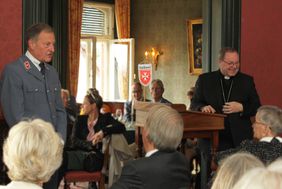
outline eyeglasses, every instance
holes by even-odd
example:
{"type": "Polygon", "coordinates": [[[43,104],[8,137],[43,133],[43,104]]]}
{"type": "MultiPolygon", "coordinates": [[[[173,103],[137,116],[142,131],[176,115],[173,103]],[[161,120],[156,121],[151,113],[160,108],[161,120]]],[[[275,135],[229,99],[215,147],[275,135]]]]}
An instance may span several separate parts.
{"type": "Polygon", "coordinates": [[[224,60],[222,60],[223,62],[230,66],[235,66],[239,65],[239,61],[235,62],[228,62],[224,60]]]}
{"type": "Polygon", "coordinates": [[[255,125],[259,125],[267,127],[269,126],[267,125],[266,124],[261,122],[256,121],[252,124],[255,125]]]}
{"type": "Polygon", "coordinates": [[[259,125],[267,125],[261,122],[256,121],[252,124],[259,125]]]}

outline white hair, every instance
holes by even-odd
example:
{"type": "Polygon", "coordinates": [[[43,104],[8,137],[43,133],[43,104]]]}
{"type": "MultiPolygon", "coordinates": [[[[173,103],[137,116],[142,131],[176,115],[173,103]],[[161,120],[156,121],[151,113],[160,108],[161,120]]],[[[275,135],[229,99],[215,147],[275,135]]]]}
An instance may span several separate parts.
{"type": "Polygon", "coordinates": [[[160,104],[152,107],[149,112],[148,115],[145,125],[146,130],[148,131],[148,135],[147,137],[154,145],[157,149],[162,150],[175,150],[180,143],[181,140],[183,135],[183,120],[179,113],[175,110],[167,105],[160,104]]]}
{"type": "Polygon", "coordinates": [[[11,128],[9,132],[8,137],[5,141],[3,149],[3,155],[4,161],[8,168],[8,175],[11,180],[29,182],[34,183],[38,183],[47,182],[55,171],[60,166],[62,161],[63,143],[61,138],[55,131],[51,124],[40,119],[36,119],[34,120],[22,121],[17,124],[11,128]]]}

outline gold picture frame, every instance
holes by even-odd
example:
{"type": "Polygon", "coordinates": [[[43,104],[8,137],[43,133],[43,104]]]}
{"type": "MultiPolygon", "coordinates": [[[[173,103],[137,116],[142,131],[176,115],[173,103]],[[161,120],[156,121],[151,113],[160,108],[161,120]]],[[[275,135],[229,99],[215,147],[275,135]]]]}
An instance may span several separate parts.
{"type": "Polygon", "coordinates": [[[188,37],[187,35],[188,43],[188,60],[189,73],[193,74],[194,75],[198,75],[202,73],[202,28],[203,20],[201,19],[191,19],[187,21],[187,31],[188,37]]]}

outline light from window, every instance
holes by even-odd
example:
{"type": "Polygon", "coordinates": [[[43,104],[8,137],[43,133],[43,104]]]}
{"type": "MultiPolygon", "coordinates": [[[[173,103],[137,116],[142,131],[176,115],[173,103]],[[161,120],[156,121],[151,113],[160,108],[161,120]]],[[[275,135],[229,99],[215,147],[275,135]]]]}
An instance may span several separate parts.
{"type": "Polygon", "coordinates": [[[106,33],[105,30],[105,13],[93,7],[83,7],[82,22],[82,27],[81,32],[82,34],[99,35],[103,35],[106,33]]]}
{"type": "Polygon", "coordinates": [[[113,30],[111,29],[113,25],[113,6],[109,5],[99,5],[91,3],[85,3],[83,11],[83,20],[81,33],[82,35],[80,56],[79,75],[77,95],[77,102],[81,103],[82,102],[87,90],[94,87],[98,89],[104,100],[109,101],[124,101],[130,99],[131,92],[130,91],[130,87],[133,80],[134,67],[133,65],[134,39],[125,39],[113,40],[113,30]]]}

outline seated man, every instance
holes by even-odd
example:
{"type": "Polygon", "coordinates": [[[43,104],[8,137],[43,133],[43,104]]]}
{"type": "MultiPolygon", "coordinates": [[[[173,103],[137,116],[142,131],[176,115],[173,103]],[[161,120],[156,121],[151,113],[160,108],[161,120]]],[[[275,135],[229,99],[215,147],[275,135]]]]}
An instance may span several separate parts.
{"type": "Polygon", "coordinates": [[[152,102],[167,103],[171,104],[171,102],[164,98],[163,99],[164,87],[163,82],[159,79],[154,79],[151,83],[151,88],[150,92],[152,97],[152,102]]]}
{"type": "MultiPolygon", "coordinates": [[[[135,112],[132,112],[132,101],[136,100],[137,101],[144,101],[143,94],[142,95],[143,91],[142,86],[140,82],[135,82],[132,86],[132,95],[133,99],[132,100],[125,103],[124,106],[124,121],[128,122],[135,121],[135,112]]],[[[146,101],[148,101],[147,99],[146,101]]]]}
{"type": "Polygon", "coordinates": [[[177,151],[176,150],[182,138],[183,132],[183,120],[177,111],[166,105],[156,105],[150,110],[144,127],[142,131],[142,138],[146,154],[144,158],[128,162],[123,168],[120,179],[110,188],[113,189],[128,189],[132,188],[139,189],[173,189],[188,188],[190,181],[189,165],[184,156],[184,155],[177,151]]]}

